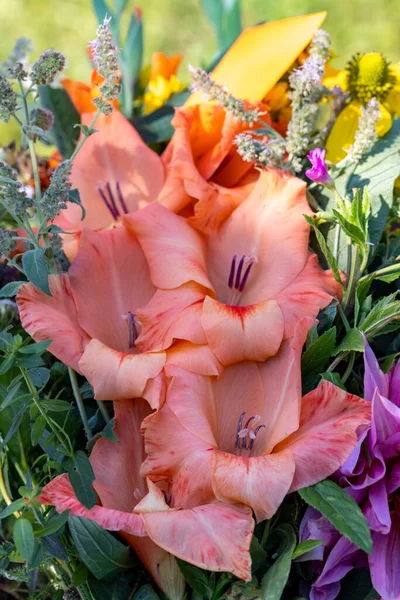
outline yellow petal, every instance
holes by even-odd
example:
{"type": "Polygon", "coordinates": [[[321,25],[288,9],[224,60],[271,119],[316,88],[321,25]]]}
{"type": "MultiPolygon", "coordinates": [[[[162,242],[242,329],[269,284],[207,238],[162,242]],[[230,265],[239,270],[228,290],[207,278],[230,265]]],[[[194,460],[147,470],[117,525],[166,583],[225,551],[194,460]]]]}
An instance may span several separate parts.
{"type": "MultiPolygon", "coordinates": [[[[351,102],[339,115],[334,125],[328,138],[326,146],[327,152],[326,159],[332,162],[336,163],[343,159],[347,154],[346,150],[348,150],[354,141],[356,131],[357,131],[360,117],[362,113],[362,105],[356,102],[351,102]]],[[[380,108],[381,116],[376,128],[378,136],[383,136],[391,127],[392,123],[392,119],[390,114],[381,103],[380,108]]]]}
{"type": "Polygon", "coordinates": [[[400,62],[390,66],[390,71],[396,78],[396,82],[386,98],[385,105],[388,109],[390,113],[396,117],[400,116],[400,62]]]}
{"type": "MultiPolygon", "coordinates": [[[[230,93],[239,98],[261,101],[289,68],[311,40],[314,34],[321,25],[326,16],[326,11],[287,19],[251,27],[243,31],[222,59],[212,74],[213,79],[218,83],[227,87],[230,93]]],[[[187,103],[194,104],[202,101],[202,94],[192,94],[187,103]]]]}
{"type": "Polygon", "coordinates": [[[340,87],[343,91],[347,92],[347,76],[346,71],[338,71],[334,74],[327,73],[327,76],[323,80],[324,85],[329,89],[332,90],[335,86],[340,87]]]}

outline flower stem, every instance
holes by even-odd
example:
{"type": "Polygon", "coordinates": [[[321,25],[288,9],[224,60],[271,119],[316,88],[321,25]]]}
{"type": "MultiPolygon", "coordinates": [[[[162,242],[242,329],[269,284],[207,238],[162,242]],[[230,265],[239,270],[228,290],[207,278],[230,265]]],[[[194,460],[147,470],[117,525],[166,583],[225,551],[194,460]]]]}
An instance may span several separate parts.
{"type": "Polygon", "coordinates": [[[102,401],[96,400],[96,402],[105,422],[108,423],[110,420],[110,416],[108,412],[107,408],[104,402],[105,401],[102,401]]]}
{"type": "Polygon", "coordinates": [[[91,130],[92,130],[101,112],[99,109],[98,109],[93,118],[88,128],[89,133],[85,133],[75,149],[69,160],[72,162],[92,132],[91,130]]]}
{"type": "Polygon", "coordinates": [[[93,437],[91,432],[86,413],[82,397],[79,388],[75,371],[70,367],[68,367],[68,370],[72,388],[73,392],[77,405],[80,415],[85,432],[87,439],[89,440],[93,437]]]}
{"type": "Polygon", "coordinates": [[[345,384],[352,371],[355,360],[355,353],[353,350],[350,354],[350,356],[349,361],[347,366],[345,372],[341,378],[342,385],[343,384],[345,384]]]}
{"type": "MultiPolygon", "coordinates": [[[[0,493],[3,499],[7,505],[11,505],[12,501],[8,493],[5,482],[3,474],[1,455],[0,456],[0,493]]],[[[20,512],[16,511],[13,513],[16,518],[20,517],[20,512]]]]}

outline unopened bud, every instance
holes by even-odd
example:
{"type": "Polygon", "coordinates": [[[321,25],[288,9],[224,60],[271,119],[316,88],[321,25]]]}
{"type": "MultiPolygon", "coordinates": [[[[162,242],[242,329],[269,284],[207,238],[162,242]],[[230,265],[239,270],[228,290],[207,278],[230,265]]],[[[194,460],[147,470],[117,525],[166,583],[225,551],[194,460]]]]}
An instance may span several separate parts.
{"type": "Polygon", "coordinates": [[[48,49],[42,53],[38,60],[32,65],[31,76],[32,83],[39,85],[47,85],[53,82],[58,73],[62,72],[65,66],[65,58],[62,53],[51,49],[48,49]]]}
{"type": "Polygon", "coordinates": [[[16,246],[16,242],[14,234],[10,230],[0,229],[0,255],[4,258],[8,256],[12,250],[14,250],[16,246]]]}
{"type": "Polygon", "coordinates": [[[11,86],[3,75],[0,74],[0,121],[7,123],[11,117],[15,112],[17,108],[17,99],[16,95],[11,86]]]}
{"type": "Polygon", "coordinates": [[[49,110],[41,107],[36,107],[31,110],[30,115],[30,119],[31,125],[39,128],[44,131],[49,131],[53,127],[54,121],[54,117],[53,113],[49,110]]]}
{"type": "Polygon", "coordinates": [[[46,220],[52,220],[59,214],[61,210],[66,208],[69,197],[69,193],[71,189],[71,184],[69,178],[71,171],[72,165],[70,160],[65,160],[56,167],[51,179],[50,185],[42,198],[42,210],[46,220]]]}

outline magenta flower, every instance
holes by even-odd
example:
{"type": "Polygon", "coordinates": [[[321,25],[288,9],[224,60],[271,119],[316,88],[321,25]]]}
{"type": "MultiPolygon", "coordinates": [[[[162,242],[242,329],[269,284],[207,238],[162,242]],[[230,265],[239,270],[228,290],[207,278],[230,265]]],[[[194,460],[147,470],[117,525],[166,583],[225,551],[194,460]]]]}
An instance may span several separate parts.
{"type": "Polygon", "coordinates": [[[327,166],[325,160],[326,150],[318,148],[309,151],[308,158],[311,162],[312,168],[306,171],[305,173],[308,178],[314,182],[322,184],[326,186],[333,186],[333,181],[328,172],[327,166]]]}
{"type": "MultiPolygon", "coordinates": [[[[373,550],[368,560],[373,586],[384,600],[398,600],[400,596],[400,571],[397,564],[400,554],[400,502],[396,492],[400,487],[400,360],[386,375],[382,372],[372,351],[366,341],[364,359],[365,366],[364,389],[364,399],[372,401],[372,413],[371,426],[360,428],[358,444],[335,477],[336,481],[353,497],[360,506],[367,520],[372,534],[373,550]]],[[[362,566],[367,556],[344,537],[336,535],[332,526],[316,511],[309,509],[304,516],[300,532],[301,540],[318,539],[325,545],[322,560],[319,564],[319,574],[310,591],[310,600],[333,600],[340,591],[340,581],[349,570],[362,566]]],[[[303,559],[321,561],[321,548],[303,559]]]]}

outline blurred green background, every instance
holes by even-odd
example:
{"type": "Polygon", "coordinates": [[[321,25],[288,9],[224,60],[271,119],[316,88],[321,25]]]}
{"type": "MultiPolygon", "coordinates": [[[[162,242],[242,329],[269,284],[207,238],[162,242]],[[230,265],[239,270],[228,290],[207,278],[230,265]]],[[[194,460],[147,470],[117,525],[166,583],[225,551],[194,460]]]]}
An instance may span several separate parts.
{"type": "MultiPolygon", "coordinates": [[[[333,37],[333,49],[337,55],[336,65],[340,66],[356,51],[380,50],[392,61],[400,61],[400,9],[399,0],[242,0],[243,24],[247,26],[261,22],[328,9],[328,17],[324,25],[333,37]]],[[[4,59],[10,51],[16,38],[22,35],[33,39],[36,56],[49,46],[59,49],[68,57],[68,76],[86,80],[90,69],[85,50],[86,43],[94,37],[96,22],[90,0],[0,0],[0,59],[4,59]]],[[[201,11],[200,0],[132,0],[131,5],[142,9],[145,32],[145,62],[149,61],[152,51],[162,50],[168,53],[181,53],[185,56],[180,79],[188,80],[184,66],[189,63],[194,65],[205,64],[211,59],[216,49],[216,43],[212,28],[201,11]]],[[[108,0],[111,7],[114,0],[108,0]]]]}

